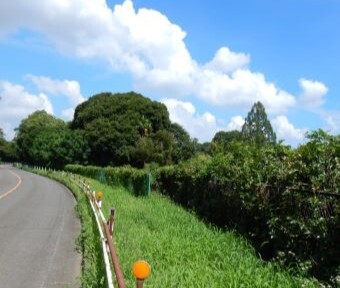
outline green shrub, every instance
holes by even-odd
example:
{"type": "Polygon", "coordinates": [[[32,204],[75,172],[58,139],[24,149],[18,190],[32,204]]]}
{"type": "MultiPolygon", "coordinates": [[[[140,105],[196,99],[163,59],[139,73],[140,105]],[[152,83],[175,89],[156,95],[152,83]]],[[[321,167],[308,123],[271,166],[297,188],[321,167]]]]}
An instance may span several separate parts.
{"type": "Polygon", "coordinates": [[[328,280],[339,273],[339,264],[340,258],[338,246],[338,238],[340,234],[339,209],[339,196],[327,196],[313,191],[320,189],[339,193],[339,140],[322,138],[315,140],[315,134],[313,140],[296,150],[292,150],[282,145],[274,145],[259,147],[235,142],[230,147],[230,151],[205,159],[196,159],[180,165],[164,167],[157,170],[155,184],[161,193],[169,196],[175,201],[188,209],[193,211],[205,220],[222,228],[234,229],[252,242],[255,247],[265,259],[275,259],[282,263],[290,266],[300,272],[308,272],[322,280],[328,280]]]}
{"type": "Polygon", "coordinates": [[[133,194],[137,196],[146,195],[149,193],[148,184],[148,172],[145,170],[136,169],[129,166],[117,167],[110,167],[104,168],[93,166],[70,165],[66,165],[64,170],[80,175],[98,180],[109,185],[116,186],[122,186],[133,194]]]}

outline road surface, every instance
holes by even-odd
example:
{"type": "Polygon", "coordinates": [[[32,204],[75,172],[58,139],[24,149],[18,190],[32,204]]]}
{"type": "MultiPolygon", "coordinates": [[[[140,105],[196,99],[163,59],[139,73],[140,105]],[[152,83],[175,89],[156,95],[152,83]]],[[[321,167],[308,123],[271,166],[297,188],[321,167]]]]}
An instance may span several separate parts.
{"type": "Polygon", "coordinates": [[[71,192],[59,183],[27,172],[4,166],[0,166],[0,288],[21,288],[80,287],[79,280],[81,265],[81,255],[77,253],[75,241],[80,232],[80,223],[75,214],[75,200],[71,192]]]}

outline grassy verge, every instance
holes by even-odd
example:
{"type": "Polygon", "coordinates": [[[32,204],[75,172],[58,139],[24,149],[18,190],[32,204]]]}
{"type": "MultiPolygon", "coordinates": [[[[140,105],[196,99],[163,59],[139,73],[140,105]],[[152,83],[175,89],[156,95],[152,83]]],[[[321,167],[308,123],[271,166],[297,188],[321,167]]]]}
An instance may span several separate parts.
{"type": "Polygon", "coordinates": [[[94,288],[98,287],[107,287],[105,276],[105,271],[101,245],[97,225],[95,221],[93,213],[85,195],[75,183],[70,178],[66,176],[67,174],[58,172],[56,173],[30,169],[28,170],[40,175],[48,177],[62,183],[72,191],[77,201],[76,208],[76,212],[81,222],[81,232],[77,239],[77,246],[82,254],[82,265],[81,286],[82,288],[86,288],[90,287],[94,288]]]}
{"type": "Polygon", "coordinates": [[[131,268],[134,261],[141,259],[148,261],[152,268],[152,273],[145,283],[145,288],[173,287],[180,288],[218,287],[319,287],[318,283],[301,277],[293,276],[272,263],[266,263],[257,258],[253,249],[241,238],[230,232],[224,232],[208,227],[191,214],[174,204],[169,200],[158,194],[154,194],[149,197],[134,197],[123,188],[106,186],[96,181],[91,179],[91,185],[93,189],[103,191],[103,212],[107,217],[111,205],[116,208],[115,240],[118,254],[126,280],[127,287],[134,287],[135,281],[131,272],[131,268]]]}

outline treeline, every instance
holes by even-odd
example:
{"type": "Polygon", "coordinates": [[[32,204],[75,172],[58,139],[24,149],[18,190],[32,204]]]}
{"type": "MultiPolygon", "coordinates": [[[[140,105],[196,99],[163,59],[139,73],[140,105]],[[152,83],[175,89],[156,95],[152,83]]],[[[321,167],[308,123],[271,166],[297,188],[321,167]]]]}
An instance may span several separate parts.
{"type": "Polygon", "coordinates": [[[43,111],[37,111],[21,121],[20,125],[16,130],[16,136],[12,144],[13,149],[11,157],[6,157],[3,152],[0,157],[6,160],[15,158],[27,163],[60,169],[67,164],[77,164],[103,166],[113,166],[130,165],[141,168],[147,163],[155,163],[159,165],[173,164],[188,159],[194,155],[198,145],[196,139],[191,139],[188,133],[179,125],[171,122],[165,105],[142,96],[133,92],[124,94],[101,93],[90,98],[76,108],[73,121],[67,123],[43,111]]]}
{"type": "Polygon", "coordinates": [[[4,135],[2,128],[0,128],[0,160],[8,162],[16,161],[17,159],[17,153],[15,143],[10,141],[6,141],[4,135]]]}

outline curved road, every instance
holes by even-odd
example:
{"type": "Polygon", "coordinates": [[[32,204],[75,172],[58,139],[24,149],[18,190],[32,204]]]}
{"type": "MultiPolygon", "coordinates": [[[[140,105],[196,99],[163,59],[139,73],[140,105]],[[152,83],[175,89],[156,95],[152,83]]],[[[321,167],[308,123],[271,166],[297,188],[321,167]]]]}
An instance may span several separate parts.
{"type": "Polygon", "coordinates": [[[75,214],[75,200],[70,191],[57,182],[27,172],[4,166],[0,166],[0,288],[12,288],[75,287],[80,287],[79,281],[81,262],[81,255],[76,252],[75,241],[80,232],[80,223],[75,214]]]}

